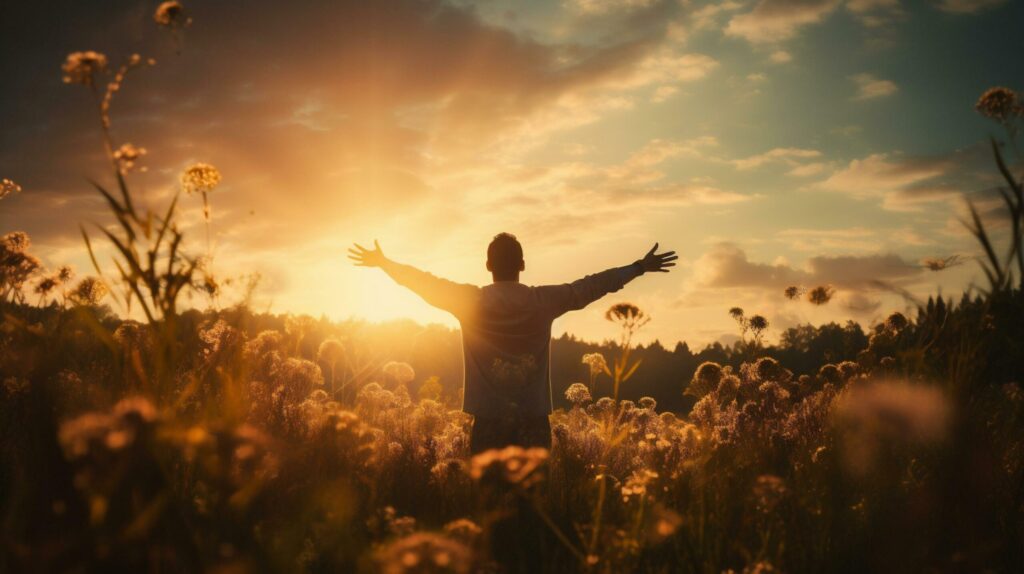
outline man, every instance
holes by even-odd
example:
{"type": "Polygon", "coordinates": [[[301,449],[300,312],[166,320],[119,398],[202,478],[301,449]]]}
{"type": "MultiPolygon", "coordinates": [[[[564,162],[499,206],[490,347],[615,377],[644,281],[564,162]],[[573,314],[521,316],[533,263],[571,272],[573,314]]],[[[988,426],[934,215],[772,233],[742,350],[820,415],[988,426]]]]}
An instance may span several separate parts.
{"type": "Polygon", "coordinates": [[[465,382],[463,410],[474,417],[471,445],[472,453],[510,445],[550,447],[551,438],[548,417],[552,407],[549,372],[551,326],[554,319],[569,311],[583,308],[606,294],[620,290],[625,284],[646,272],[668,272],[678,258],[673,251],[656,255],[657,244],[642,258],[629,265],[610,269],[567,284],[530,287],[519,282],[519,275],[525,268],[522,247],[514,235],[502,233],[494,237],[488,248],[486,267],[492,273],[493,283],[484,287],[455,283],[388,259],[375,240],[373,251],[355,244],[349,256],[358,266],[379,267],[398,283],[417,293],[428,303],[453,314],[460,321],[463,337],[465,382]]]}

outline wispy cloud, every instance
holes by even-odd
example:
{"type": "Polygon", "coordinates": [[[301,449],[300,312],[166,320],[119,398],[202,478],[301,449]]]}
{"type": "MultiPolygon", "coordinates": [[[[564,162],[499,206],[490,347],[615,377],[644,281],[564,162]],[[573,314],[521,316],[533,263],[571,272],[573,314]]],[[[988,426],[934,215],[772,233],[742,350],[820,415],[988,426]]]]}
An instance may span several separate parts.
{"type": "Polygon", "coordinates": [[[801,27],[821,22],[839,6],[839,0],[760,0],[751,11],[732,17],[725,29],[726,34],[743,38],[753,43],[767,43],[784,41],[794,37],[801,27]]]}
{"type": "Polygon", "coordinates": [[[868,73],[860,73],[850,77],[857,89],[856,93],[853,97],[854,100],[870,100],[877,99],[893,95],[898,91],[898,86],[891,80],[880,79],[868,73]]]}
{"type": "Polygon", "coordinates": [[[1006,3],[1006,0],[939,0],[938,7],[942,11],[954,14],[974,14],[984,10],[996,7],[1006,3]]]}

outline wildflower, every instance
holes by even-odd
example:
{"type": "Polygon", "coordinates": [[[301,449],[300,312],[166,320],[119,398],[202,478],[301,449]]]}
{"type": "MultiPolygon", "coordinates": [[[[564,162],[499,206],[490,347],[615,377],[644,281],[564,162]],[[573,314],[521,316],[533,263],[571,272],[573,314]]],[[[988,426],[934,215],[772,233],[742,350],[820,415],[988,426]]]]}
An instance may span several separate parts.
{"type": "Polygon", "coordinates": [[[729,310],[729,315],[738,320],[744,316],[744,310],[739,307],[734,307],[729,310]]]}
{"type": "Polygon", "coordinates": [[[210,164],[202,163],[195,163],[184,171],[181,176],[181,184],[186,193],[200,193],[205,194],[211,192],[220,182],[222,177],[218,169],[210,164]]]}
{"type": "Polygon", "coordinates": [[[935,272],[944,270],[950,267],[956,266],[962,263],[961,259],[959,255],[954,255],[944,258],[926,258],[922,260],[922,265],[929,270],[935,272]]]}
{"type": "Polygon", "coordinates": [[[58,280],[54,277],[46,277],[38,282],[35,288],[35,293],[40,295],[41,297],[45,297],[58,286],[58,280]]]}
{"type": "Polygon", "coordinates": [[[337,363],[345,356],[345,350],[343,344],[337,339],[332,337],[324,340],[318,348],[317,360],[332,365],[337,363]]]}
{"type": "Polygon", "coordinates": [[[0,180],[0,200],[7,196],[16,193],[20,193],[22,190],[21,186],[20,186],[11,180],[6,178],[0,180]]]}
{"type": "Polygon", "coordinates": [[[141,158],[147,154],[146,148],[137,147],[130,143],[125,143],[119,149],[114,152],[114,158],[117,162],[122,174],[130,172],[141,158]]]}
{"type": "Polygon", "coordinates": [[[427,532],[418,532],[399,539],[380,549],[375,557],[383,574],[402,574],[414,572],[444,572],[467,573],[472,569],[472,553],[465,545],[441,535],[427,532]]]}
{"type": "Polygon", "coordinates": [[[106,285],[98,279],[94,277],[84,277],[78,284],[69,295],[69,299],[75,304],[81,306],[97,306],[101,300],[105,297],[108,292],[106,285]]]}
{"type": "Polygon", "coordinates": [[[473,545],[483,532],[481,527],[471,520],[465,518],[461,518],[448,523],[444,528],[445,533],[450,537],[469,546],[473,545]]]}
{"type": "Polygon", "coordinates": [[[816,287],[807,292],[807,297],[808,301],[815,305],[823,305],[829,302],[835,294],[835,290],[832,286],[827,285],[816,287]]]}
{"type": "Polygon", "coordinates": [[[648,396],[646,396],[639,399],[638,406],[642,409],[653,411],[655,410],[657,403],[655,399],[648,396]]]}
{"type": "Polygon", "coordinates": [[[509,446],[502,449],[492,449],[476,455],[471,459],[470,476],[476,481],[490,479],[505,483],[522,485],[525,489],[543,479],[539,470],[545,464],[549,454],[547,449],[535,447],[525,449],[517,446],[509,446]]]}
{"type": "Polygon", "coordinates": [[[408,363],[391,361],[382,366],[382,372],[389,377],[401,384],[409,383],[415,379],[415,371],[408,363]]]}
{"type": "Polygon", "coordinates": [[[692,380],[685,390],[684,394],[700,399],[718,387],[723,375],[723,371],[721,365],[708,361],[701,364],[696,370],[692,380]]]}
{"type": "Polygon", "coordinates": [[[909,325],[907,318],[902,313],[894,312],[885,320],[885,329],[892,333],[897,334],[909,325]]]}
{"type": "Polygon", "coordinates": [[[572,406],[579,408],[592,401],[592,397],[588,388],[581,383],[573,383],[565,392],[565,398],[574,405],[572,406]]]}
{"type": "Polygon", "coordinates": [[[799,297],[802,293],[801,288],[797,286],[790,286],[785,289],[784,293],[787,299],[794,300],[799,297]]]}
{"type": "Polygon", "coordinates": [[[982,94],[975,105],[975,109],[983,116],[1004,124],[1008,123],[1011,119],[1024,113],[1024,109],[1018,101],[1017,95],[1013,90],[1003,87],[995,87],[987,90],[982,94]]]}
{"type": "Polygon", "coordinates": [[[183,28],[191,25],[192,19],[185,14],[184,8],[180,2],[172,0],[163,2],[159,5],[154,13],[154,20],[158,25],[170,28],[183,28]]]}
{"type": "Polygon", "coordinates": [[[880,455],[895,446],[936,444],[945,438],[951,411],[948,400],[941,390],[937,388],[898,382],[882,382],[853,388],[837,401],[833,417],[834,423],[841,432],[844,462],[848,470],[858,475],[865,476],[871,473],[880,455]]]}
{"type": "Polygon", "coordinates": [[[658,544],[673,535],[683,523],[682,517],[677,512],[665,507],[659,503],[653,506],[647,520],[648,525],[646,529],[648,541],[653,544],[658,544]]]}
{"type": "Polygon", "coordinates": [[[818,374],[819,379],[827,383],[835,384],[841,380],[841,373],[835,364],[827,364],[820,367],[818,374]]]}
{"type": "Polygon", "coordinates": [[[588,353],[583,356],[582,363],[588,365],[591,376],[595,376],[601,373],[609,374],[609,371],[605,357],[600,353],[588,353]]]}
{"type": "Polygon", "coordinates": [[[27,252],[31,242],[27,233],[16,231],[0,237],[0,287],[0,291],[12,291],[20,293],[20,289],[28,279],[40,269],[42,265],[39,259],[27,252]]]}
{"type": "Polygon", "coordinates": [[[786,488],[783,479],[774,475],[766,474],[758,477],[753,488],[753,492],[758,510],[766,514],[771,513],[776,507],[786,493],[786,488]]]}
{"type": "Polygon", "coordinates": [[[860,370],[861,370],[860,365],[852,361],[842,361],[836,366],[843,380],[848,380],[859,374],[860,370]]]}
{"type": "Polygon", "coordinates": [[[623,502],[628,502],[633,496],[644,496],[647,492],[648,486],[658,478],[658,473],[647,469],[642,469],[632,473],[621,488],[623,502]]]}
{"type": "Polygon", "coordinates": [[[85,51],[83,52],[74,52],[68,55],[62,69],[64,73],[63,82],[68,84],[75,83],[92,87],[95,82],[95,74],[105,72],[108,60],[104,54],[93,51],[85,51]]]}
{"type": "Polygon", "coordinates": [[[753,333],[755,338],[760,338],[762,332],[768,328],[769,324],[768,320],[761,315],[754,315],[749,318],[748,324],[750,329],[753,333]]]}
{"type": "Polygon", "coordinates": [[[638,319],[643,317],[644,313],[636,305],[629,303],[619,303],[611,306],[606,312],[605,317],[608,321],[619,322],[624,322],[638,319]]]}
{"type": "Polygon", "coordinates": [[[233,349],[243,339],[238,330],[231,326],[223,319],[219,319],[211,325],[209,324],[201,326],[198,334],[200,339],[206,346],[205,352],[208,356],[217,354],[226,349],[233,349]]]}

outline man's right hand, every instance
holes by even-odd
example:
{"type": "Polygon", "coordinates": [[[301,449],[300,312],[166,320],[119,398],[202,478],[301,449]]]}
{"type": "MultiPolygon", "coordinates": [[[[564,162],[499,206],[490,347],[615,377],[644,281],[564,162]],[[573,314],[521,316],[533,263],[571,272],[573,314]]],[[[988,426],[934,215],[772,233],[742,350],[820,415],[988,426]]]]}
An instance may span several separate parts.
{"type": "Polygon", "coordinates": [[[349,253],[348,257],[353,261],[356,266],[373,267],[381,267],[387,260],[381,249],[377,240],[373,241],[375,247],[372,251],[354,242],[354,247],[348,249],[349,253]]]}
{"type": "Polygon", "coordinates": [[[644,272],[669,272],[669,268],[675,266],[675,262],[678,258],[675,252],[671,251],[659,254],[654,253],[658,247],[657,242],[648,253],[641,259],[637,261],[641,266],[644,272]]]}

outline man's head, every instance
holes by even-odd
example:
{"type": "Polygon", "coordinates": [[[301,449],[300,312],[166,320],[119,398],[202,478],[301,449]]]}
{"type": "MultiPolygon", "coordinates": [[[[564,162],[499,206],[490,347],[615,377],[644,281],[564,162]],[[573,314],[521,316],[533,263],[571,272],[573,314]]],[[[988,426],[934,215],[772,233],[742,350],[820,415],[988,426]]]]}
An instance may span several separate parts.
{"type": "Polygon", "coordinates": [[[487,269],[492,272],[494,281],[518,281],[520,272],[525,269],[522,246],[513,234],[506,233],[500,233],[493,238],[488,247],[487,254],[487,269]]]}

